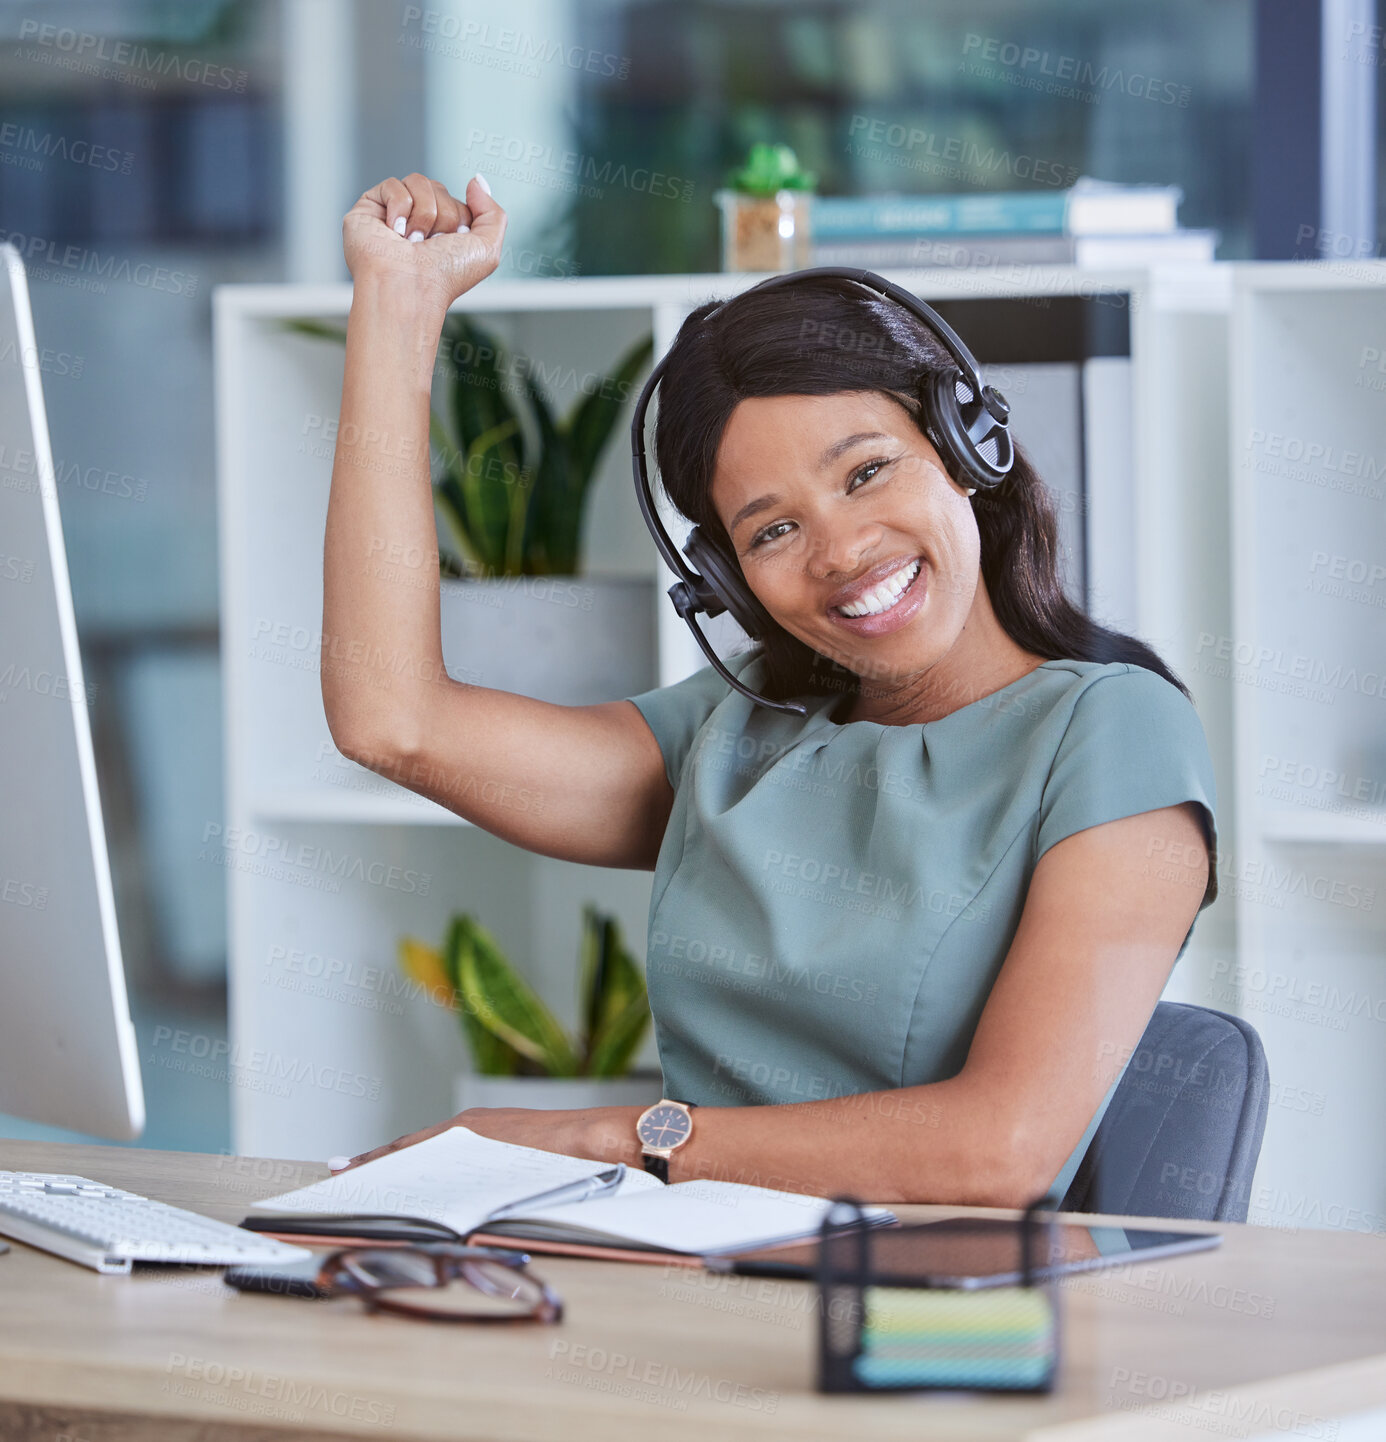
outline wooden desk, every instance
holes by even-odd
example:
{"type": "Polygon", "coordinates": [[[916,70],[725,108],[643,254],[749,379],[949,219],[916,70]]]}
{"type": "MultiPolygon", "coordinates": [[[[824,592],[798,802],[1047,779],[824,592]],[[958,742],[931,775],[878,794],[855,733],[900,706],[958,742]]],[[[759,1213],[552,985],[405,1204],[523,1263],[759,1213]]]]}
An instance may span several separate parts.
{"type": "MultiPolygon", "coordinates": [[[[0,1438],[52,1442],[267,1442],[271,1439],[598,1439],[683,1442],[762,1439],[1096,1442],[1220,1437],[1343,1438],[1333,1420],[1386,1407],[1386,1240],[1377,1235],[1225,1225],[1220,1249],[1064,1282],[1065,1359],[1055,1394],[1039,1398],[961,1394],[831,1397],[813,1391],[817,1324],[811,1283],[716,1277],[698,1270],[549,1258],[534,1263],[566,1300],[566,1320],[557,1326],[456,1328],[364,1313],[353,1299],[312,1301],[240,1294],[224,1286],[218,1269],[160,1269],[108,1277],[16,1242],[0,1262],[0,1438]]],[[[251,1202],[326,1176],[324,1165],[0,1139],[0,1169],[79,1173],[234,1222],[251,1202]]],[[[908,1207],[901,1219],[956,1214],[960,1209],[908,1207]]],[[[1386,1438],[1385,1409],[1376,1428],[1359,1434],[1386,1438]]]]}

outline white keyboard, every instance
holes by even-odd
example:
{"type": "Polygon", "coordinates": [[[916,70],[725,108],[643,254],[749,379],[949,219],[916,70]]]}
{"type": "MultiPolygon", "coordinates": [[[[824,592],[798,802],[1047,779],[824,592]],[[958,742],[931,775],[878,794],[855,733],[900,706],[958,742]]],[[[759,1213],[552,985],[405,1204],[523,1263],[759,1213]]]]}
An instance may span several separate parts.
{"type": "Polygon", "coordinates": [[[309,1259],[311,1251],[81,1176],[0,1171],[0,1233],[107,1274],[129,1274],[133,1261],[211,1265],[289,1262],[309,1259]]]}

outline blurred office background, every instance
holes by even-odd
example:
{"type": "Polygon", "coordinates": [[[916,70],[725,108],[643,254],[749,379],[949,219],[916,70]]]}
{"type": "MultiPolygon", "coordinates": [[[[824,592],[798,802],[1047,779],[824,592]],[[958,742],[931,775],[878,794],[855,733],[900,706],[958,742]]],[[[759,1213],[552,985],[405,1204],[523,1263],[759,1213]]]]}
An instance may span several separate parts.
{"type": "MultiPolygon", "coordinates": [[[[344,280],[339,217],[370,183],[416,170],[442,177],[458,195],[473,172],[484,172],[512,219],[504,272],[517,276],[713,272],[721,265],[713,191],[754,140],[789,141],[827,194],[1026,189],[1025,156],[1100,179],[1180,185],[1182,225],[1217,229],[1221,259],[1381,255],[1386,184],[1375,184],[1385,91],[1354,83],[1354,105],[1334,106],[1336,73],[1374,74],[1382,58],[1373,5],[1346,0],[878,0],[420,0],[0,0],[0,231],[26,254],[39,340],[51,354],[44,380],[103,790],[122,935],[142,1050],[157,1025],[225,1036],[225,875],[195,858],[205,818],[223,814],[210,293],[222,281],[344,280]],[[967,63],[998,44],[1159,80],[1159,95],[1116,83],[1082,99],[1029,82],[1037,67],[967,63]],[[866,117],[970,141],[990,162],[901,166],[898,156],[861,155],[850,142],[866,117]],[[647,167],[692,184],[696,204],[663,204],[635,186],[616,186],[599,205],[564,185],[565,155],[599,166],[647,167]],[[512,33],[543,38],[548,56],[515,64],[512,33]],[[1345,145],[1355,168],[1334,178],[1345,145]]],[[[226,1084],[171,1072],[147,1075],[150,1122],[140,1146],[218,1150],[230,1144],[226,1084]]],[[[7,1135],[66,1135],[1,1117],[7,1135]]]]}

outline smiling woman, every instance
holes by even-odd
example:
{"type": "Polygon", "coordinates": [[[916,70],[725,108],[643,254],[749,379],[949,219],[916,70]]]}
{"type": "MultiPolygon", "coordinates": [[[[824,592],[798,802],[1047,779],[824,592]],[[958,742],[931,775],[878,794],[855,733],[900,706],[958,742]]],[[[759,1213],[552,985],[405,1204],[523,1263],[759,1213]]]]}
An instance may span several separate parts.
{"type": "Polygon", "coordinates": [[[656,438],[662,482],[672,501],[729,558],[774,624],[727,664],[753,693],[810,702],[803,717],[755,704],[707,666],[680,683],[630,697],[659,742],[675,797],[652,889],[647,972],[667,1095],[702,1103],[684,1171],[744,1175],[753,1160],[799,1185],[852,1186],[871,1198],[1021,1204],[1046,1190],[1065,1192],[1200,911],[1217,897],[1215,789],[1205,736],[1186,689],[1143,642],[1099,626],[1067,600],[1057,576],[1057,524],[1046,490],[1019,446],[1003,484],[976,494],[929,423],[928,384],[952,359],[922,319],[846,280],[816,277],[789,291],[753,291],[690,314],[669,353],[656,438]]]}
{"type": "MultiPolygon", "coordinates": [[[[1200,910],[1216,897],[1215,792],[1205,737],[1187,693],[1146,645],[1098,626],[1069,603],[1057,582],[1055,516],[1023,452],[973,494],[932,422],[951,434],[931,388],[948,356],[920,316],[821,276],[780,292],[751,291],[692,313],[670,349],[660,391],[657,448],[665,489],[743,578],[768,620],[764,636],[728,666],[752,694],[805,702],[802,713],[757,704],[709,665],[676,684],[594,707],[561,707],[457,683],[393,689],[386,704],[351,676],[323,675],[324,697],[337,745],[390,775],[461,777],[434,797],[516,845],[587,864],[654,869],[646,966],[666,1099],[696,1106],[686,1139],[666,1159],[671,1182],[704,1175],[827,1196],[848,1191],[872,1201],[1021,1205],[1070,1181],[1200,910]],[[477,805],[469,777],[532,785],[547,798],[542,816],[477,805]]],[[[414,270],[432,283],[460,242],[455,232],[409,245],[372,209],[362,220],[384,276],[356,276],[342,414],[376,434],[425,433],[425,371],[451,291],[417,297],[414,270]]],[[[353,557],[382,535],[422,544],[432,524],[425,467],[413,478],[412,509],[339,443],[325,556],[325,630],[369,638],[407,637],[437,661],[437,598],[365,589],[353,557]]],[[[355,1159],[357,1163],[459,1123],[492,1138],[640,1167],[639,1107],[471,1110],[355,1159]]],[[[472,238],[489,225],[493,253],[504,219],[474,184],[472,238]]],[[[431,181],[412,175],[402,191],[434,196],[431,181]]]]}

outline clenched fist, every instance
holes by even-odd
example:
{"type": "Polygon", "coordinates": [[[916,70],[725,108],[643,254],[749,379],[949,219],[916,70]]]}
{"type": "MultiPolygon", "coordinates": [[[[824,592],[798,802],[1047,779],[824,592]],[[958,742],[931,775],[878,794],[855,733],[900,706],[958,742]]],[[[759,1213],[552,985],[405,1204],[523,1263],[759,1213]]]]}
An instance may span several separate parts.
{"type": "Polygon", "coordinates": [[[357,285],[371,278],[384,278],[416,285],[420,294],[446,307],[498,267],[507,218],[504,210],[495,202],[484,179],[477,174],[467,184],[465,202],[450,195],[443,183],[415,172],[401,180],[391,176],[365,192],[347,213],[343,222],[343,246],[348,267],[357,285]]]}

